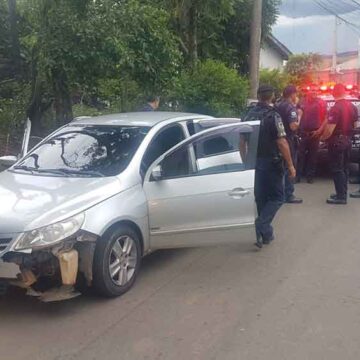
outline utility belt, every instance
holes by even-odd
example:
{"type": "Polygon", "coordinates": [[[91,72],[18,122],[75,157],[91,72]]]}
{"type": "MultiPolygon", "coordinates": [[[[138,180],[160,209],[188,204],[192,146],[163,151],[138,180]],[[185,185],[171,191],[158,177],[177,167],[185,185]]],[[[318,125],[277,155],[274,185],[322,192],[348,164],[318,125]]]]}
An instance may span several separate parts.
{"type": "Polygon", "coordinates": [[[341,149],[345,149],[350,146],[351,146],[351,136],[349,135],[340,134],[336,134],[332,136],[328,141],[329,146],[335,147],[341,150],[341,149]]]}
{"type": "Polygon", "coordinates": [[[317,131],[317,129],[313,129],[315,130],[301,130],[301,132],[300,133],[302,137],[305,137],[312,136],[315,131],[317,131]]]}
{"type": "Polygon", "coordinates": [[[296,151],[298,149],[300,142],[300,137],[297,135],[291,135],[293,136],[288,136],[287,138],[290,148],[294,151],[296,151]]]}

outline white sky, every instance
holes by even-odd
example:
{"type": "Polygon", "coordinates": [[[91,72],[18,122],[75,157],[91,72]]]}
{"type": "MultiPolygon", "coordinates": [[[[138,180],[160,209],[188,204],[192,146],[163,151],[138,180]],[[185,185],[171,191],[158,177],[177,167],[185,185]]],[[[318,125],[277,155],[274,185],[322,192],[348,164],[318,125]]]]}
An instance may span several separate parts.
{"type": "MultiPolygon", "coordinates": [[[[313,0],[284,0],[280,10],[281,14],[276,25],[274,26],[273,31],[274,35],[290,49],[293,53],[310,52],[315,52],[325,54],[331,54],[333,45],[334,16],[330,15],[316,5],[313,0]]],[[[360,36],[360,30],[359,33],[351,29],[345,23],[338,26],[338,52],[357,50],[359,46],[358,43],[360,36]]],[[[360,29],[360,6],[356,12],[349,4],[349,0],[337,0],[342,8],[347,11],[340,15],[349,21],[358,24],[360,29]]]]}

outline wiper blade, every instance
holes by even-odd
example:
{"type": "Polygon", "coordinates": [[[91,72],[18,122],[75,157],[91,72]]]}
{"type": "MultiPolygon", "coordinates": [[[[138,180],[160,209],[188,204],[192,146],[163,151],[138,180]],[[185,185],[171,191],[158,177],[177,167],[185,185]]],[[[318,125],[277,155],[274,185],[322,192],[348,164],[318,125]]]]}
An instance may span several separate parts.
{"type": "Polygon", "coordinates": [[[61,168],[59,169],[49,170],[56,172],[60,174],[70,175],[89,176],[104,177],[105,175],[100,172],[96,171],[88,170],[84,170],[66,169],[61,168]]]}
{"type": "Polygon", "coordinates": [[[101,173],[102,172],[87,170],[89,171],[83,170],[76,170],[60,168],[58,169],[42,169],[31,167],[29,167],[25,165],[19,165],[14,167],[15,170],[20,170],[27,171],[32,173],[36,172],[39,173],[56,174],[54,175],[69,176],[73,175],[84,176],[88,176],[105,177],[105,175],[101,173]]]}
{"type": "Polygon", "coordinates": [[[25,165],[16,165],[18,166],[14,166],[13,169],[18,170],[28,171],[32,173],[35,171],[39,170],[38,169],[31,167],[29,167],[25,165]]]}
{"type": "Polygon", "coordinates": [[[32,173],[36,172],[39,173],[47,173],[51,174],[64,175],[65,173],[61,171],[54,169],[42,169],[31,167],[29,167],[25,165],[18,165],[20,166],[16,166],[12,169],[17,170],[19,170],[28,171],[32,173]]]}

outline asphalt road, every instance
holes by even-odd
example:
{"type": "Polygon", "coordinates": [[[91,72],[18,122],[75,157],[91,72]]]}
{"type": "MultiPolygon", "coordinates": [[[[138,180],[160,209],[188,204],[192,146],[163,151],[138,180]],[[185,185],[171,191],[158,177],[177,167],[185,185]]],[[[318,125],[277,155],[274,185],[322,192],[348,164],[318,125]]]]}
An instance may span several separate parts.
{"type": "Polygon", "coordinates": [[[109,360],[173,359],[230,360],[313,360],[352,360],[360,358],[360,201],[352,200],[347,207],[331,207],[324,204],[325,197],[333,190],[330,182],[324,181],[313,185],[299,184],[297,193],[305,199],[304,205],[287,205],[283,207],[276,221],[277,240],[259,253],[252,244],[218,248],[177,250],[156,252],[144,260],[142,272],[135,287],[122,298],[108,300],[84,296],[67,302],[52,304],[42,304],[17,292],[0,299],[0,360],[71,360],[90,360],[94,359],[109,360]]]}

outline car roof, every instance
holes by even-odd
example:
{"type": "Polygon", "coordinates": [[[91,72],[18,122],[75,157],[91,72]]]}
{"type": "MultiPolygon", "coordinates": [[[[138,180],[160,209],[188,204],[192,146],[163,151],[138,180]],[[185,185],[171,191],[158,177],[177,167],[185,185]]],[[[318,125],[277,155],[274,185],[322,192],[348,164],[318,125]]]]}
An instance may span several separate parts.
{"type": "Polygon", "coordinates": [[[174,112],[161,112],[156,111],[152,112],[138,112],[122,113],[105,115],[93,117],[84,117],[75,118],[70,124],[83,125],[104,125],[127,126],[141,126],[152,127],[159,123],[164,121],[173,119],[174,121],[178,120],[195,119],[210,119],[212,118],[206,115],[188,113],[174,112]]]}

